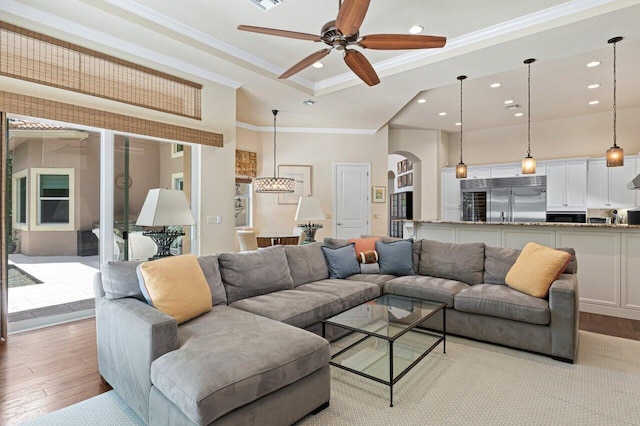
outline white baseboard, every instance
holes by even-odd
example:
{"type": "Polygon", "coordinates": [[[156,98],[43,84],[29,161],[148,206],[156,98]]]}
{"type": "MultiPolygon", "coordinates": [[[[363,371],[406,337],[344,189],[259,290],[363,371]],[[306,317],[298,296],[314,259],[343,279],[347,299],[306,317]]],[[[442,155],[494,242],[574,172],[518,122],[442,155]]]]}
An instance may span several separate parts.
{"type": "Polygon", "coordinates": [[[95,308],[72,312],[61,314],[23,320],[8,323],[8,334],[23,332],[60,324],[66,323],[95,316],[95,308]]]}
{"type": "Polygon", "coordinates": [[[606,306],[586,303],[580,303],[580,311],[583,312],[605,315],[635,320],[640,320],[640,311],[617,307],[606,306]]]}

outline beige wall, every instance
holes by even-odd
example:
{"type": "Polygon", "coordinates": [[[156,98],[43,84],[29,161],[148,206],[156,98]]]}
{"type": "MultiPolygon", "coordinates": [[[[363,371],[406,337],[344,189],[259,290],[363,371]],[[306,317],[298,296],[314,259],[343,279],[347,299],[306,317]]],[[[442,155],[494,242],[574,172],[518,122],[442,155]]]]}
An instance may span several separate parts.
{"type": "MultiPolygon", "coordinates": [[[[539,160],[578,157],[604,157],[606,151],[613,143],[612,112],[608,112],[537,122],[532,122],[531,145],[532,155],[539,160]]],[[[519,162],[526,155],[527,143],[527,129],[526,121],[520,125],[473,131],[464,131],[464,160],[467,165],[519,162]]],[[[618,110],[618,145],[623,147],[626,155],[634,155],[640,153],[640,108],[618,110]]],[[[449,166],[453,166],[459,162],[459,133],[451,134],[449,166]]]]}
{"type": "Polygon", "coordinates": [[[421,204],[419,209],[414,209],[416,215],[415,219],[429,219],[438,217],[439,208],[440,176],[440,169],[444,166],[443,161],[448,155],[447,135],[440,131],[433,130],[391,129],[389,133],[389,153],[397,153],[407,156],[412,153],[420,162],[420,166],[414,165],[414,170],[419,167],[414,173],[414,192],[418,192],[415,202],[421,204]]]}
{"type": "MultiPolygon", "coordinates": [[[[312,165],[312,194],[320,198],[325,215],[333,215],[332,184],[332,162],[362,162],[371,164],[371,186],[387,186],[387,176],[388,130],[386,127],[373,135],[290,133],[279,132],[277,136],[277,164],[312,165]]],[[[254,225],[259,227],[261,234],[289,235],[297,224],[294,220],[297,205],[279,205],[277,195],[269,194],[254,194],[254,225]]],[[[238,128],[238,148],[258,152],[258,176],[271,176],[273,172],[273,132],[257,132],[238,128]]],[[[371,232],[378,235],[387,234],[388,203],[371,203],[371,232]]],[[[323,222],[323,228],[316,233],[316,241],[333,234],[332,218],[323,222]]]]}
{"type": "MultiPolygon", "coordinates": [[[[234,245],[233,196],[236,120],[236,89],[205,81],[198,81],[203,84],[202,95],[202,120],[195,120],[64,90],[0,76],[0,86],[3,90],[72,104],[92,108],[99,109],[141,118],[220,133],[224,135],[224,148],[202,147],[200,174],[202,189],[200,195],[200,214],[201,222],[199,223],[200,253],[207,254],[233,250],[234,245]],[[223,217],[223,224],[206,224],[206,216],[219,215],[223,217]]],[[[177,74],[177,76],[193,80],[193,76],[177,74]]]]}

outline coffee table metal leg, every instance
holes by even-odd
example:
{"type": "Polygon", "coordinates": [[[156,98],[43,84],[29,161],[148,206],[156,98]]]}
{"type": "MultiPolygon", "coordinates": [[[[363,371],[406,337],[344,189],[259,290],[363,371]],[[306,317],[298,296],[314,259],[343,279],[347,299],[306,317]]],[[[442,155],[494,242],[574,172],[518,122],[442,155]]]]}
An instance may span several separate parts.
{"type": "Polygon", "coordinates": [[[393,341],[389,341],[390,358],[389,359],[389,372],[390,378],[389,376],[390,390],[390,407],[393,407],[393,377],[394,379],[393,372],[393,341]]]}
{"type": "Polygon", "coordinates": [[[446,308],[442,308],[443,322],[443,353],[446,353],[446,308]]]}

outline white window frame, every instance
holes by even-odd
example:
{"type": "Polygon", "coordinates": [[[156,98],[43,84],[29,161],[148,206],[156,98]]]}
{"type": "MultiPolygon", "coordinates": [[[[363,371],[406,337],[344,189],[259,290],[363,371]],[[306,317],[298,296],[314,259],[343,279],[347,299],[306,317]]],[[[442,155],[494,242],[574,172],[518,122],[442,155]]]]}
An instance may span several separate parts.
{"type": "Polygon", "coordinates": [[[184,149],[185,144],[175,143],[171,143],[171,156],[172,158],[176,158],[183,157],[184,149]],[[178,151],[178,146],[182,146],[182,150],[178,151]]]}
{"type": "Polygon", "coordinates": [[[15,229],[27,231],[29,227],[30,200],[29,197],[30,192],[29,189],[29,169],[24,169],[15,173],[14,172],[12,177],[13,181],[12,192],[12,228],[15,229]],[[26,186],[27,196],[24,206],[19,206],[19,193],[18,188],[19,184],[19,180],[24,178],[26,179],[26,186]],[[21,208],[24,208],[26,220],[25,222],[18,222],[19,212],[21,208]]]}
{"type": "Polygon", "coordinates": [[[32,213],[29,218],[31,231],[75,231],[75,170],[72,168],[31,168],[30,173],[30,203],[33,207],[31,210],[32,213]],[[69,175],[69,222],[65,223],[51,224],[52,223],[40,224],[40,175],[69,175]]]}
{"type": "Polygon", "coordinates": [[[185,173],[182,172],[178,173],[172,173],[171,178],[171,185],[172,189],[183,190],[184,190],[184,174],[185,173]],[[177,184],[178,182],[182,182],[183,186],[183,188],[179,188],[177,184]]]}

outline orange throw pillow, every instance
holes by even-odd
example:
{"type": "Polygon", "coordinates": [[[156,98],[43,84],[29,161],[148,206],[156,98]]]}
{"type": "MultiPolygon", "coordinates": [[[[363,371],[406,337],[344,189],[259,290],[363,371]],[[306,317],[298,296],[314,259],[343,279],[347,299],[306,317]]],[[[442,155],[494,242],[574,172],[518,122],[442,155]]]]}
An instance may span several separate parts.
{"type": "Polygon", "coordinates": [[[355,251],[357,256],[359,257],[360,253],[375,250],[375,243],[381,239],[380,237],[369,237],[367,238],[355,238],[348,240],[348,243],[355,243],[355,251]]]}

